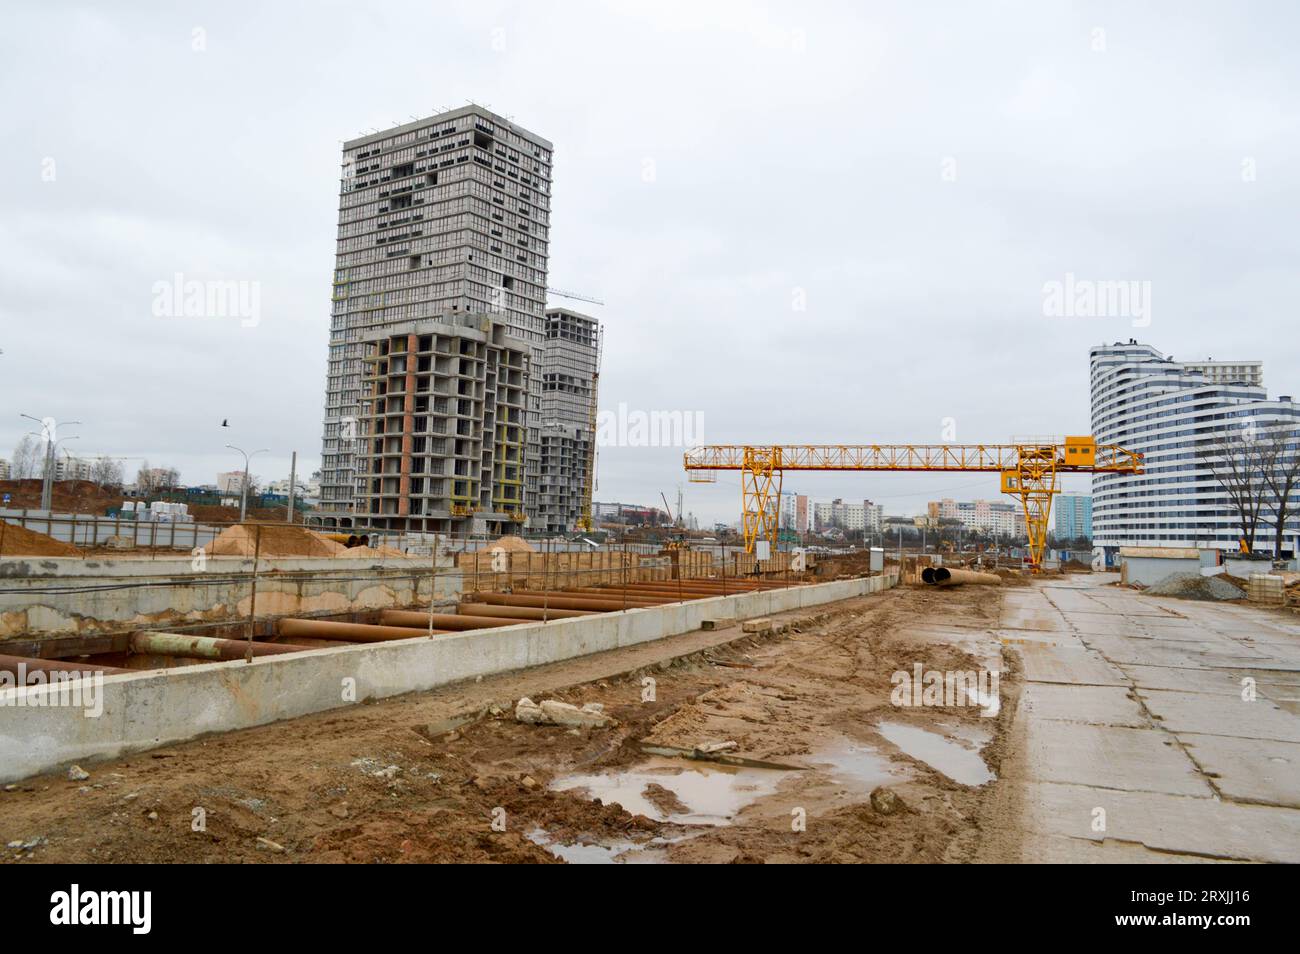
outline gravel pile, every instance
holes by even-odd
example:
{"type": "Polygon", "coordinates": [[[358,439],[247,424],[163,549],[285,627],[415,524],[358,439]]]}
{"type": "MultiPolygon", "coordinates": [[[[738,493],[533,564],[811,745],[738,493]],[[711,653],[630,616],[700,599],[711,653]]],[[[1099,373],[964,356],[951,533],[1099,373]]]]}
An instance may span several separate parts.
{"type": "Polygon", "coordinates": [[[1220,576],[1205,576],[1195,573],[1180,572],[1171,574],[1144,591],[1149,595],[1166,596],[1191,599],[1216,601],[1242,599],[1245,595],[1242,589],[1220,576]]]}

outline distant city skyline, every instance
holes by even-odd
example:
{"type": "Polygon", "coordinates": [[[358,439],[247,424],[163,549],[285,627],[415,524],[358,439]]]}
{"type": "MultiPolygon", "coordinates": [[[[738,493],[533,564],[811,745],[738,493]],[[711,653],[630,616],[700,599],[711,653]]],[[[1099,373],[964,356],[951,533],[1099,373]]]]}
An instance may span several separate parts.
{"type": "MultiPolygon", "coordinates": [[[[662,3],[642,7],[451,2],[439,9],[400,0],[337,19],[281,5],[204,7],[11,4],[0,40],[0,80],[13,147],[0,156],[0,288],[0,457],[30,429],[18,413],[80,421],[82,451],[144,458],[196,482],[241,463],[225,444],[271,449],[256,464],[264,476],[319,469],[322,373],[326,365],[340,142],[474,101],[555,142],[555,201],[564,208],[550,235],[550,284],[607,302],[581,309],[606,324],[601,407],[698,414],[705,442],[939,442],[950,427],[962,443],[1087,431],[1089,347],[1137,335],[1184,359],[1266,357],[1271,382],[1300,381],[1300,336],[1284,334],[1299,282],[1300,124],[1292,123],[1300,66],[1292,48],[1300,11],[1280,4],[1255,17],[1218,5],[1076,7],[1036,4],[1008,8],[1014,29],[979,5],[779,8],[662,3]],[[182,282],[235,282],[225,314],[195,318],[176,297],[182,282]],[[1110,308],[1107,290],[1132,282],[1131,315],[1110,308]],[[1052,288],[1073,296],[1058,309],[1052,288]]],[[[711,486],[685,484],[680,447],[619,446],[601,448],[598,496],[651,503],[678,481],[702,522],[737,519],[740,491],[733,477],[711,486]]],[[[823,475],[800,478],[797,488],[820,499],[874,499],[893,512],[918,512],[933,498],[996,496],[992,484],[955,475],[823,475]]]]}

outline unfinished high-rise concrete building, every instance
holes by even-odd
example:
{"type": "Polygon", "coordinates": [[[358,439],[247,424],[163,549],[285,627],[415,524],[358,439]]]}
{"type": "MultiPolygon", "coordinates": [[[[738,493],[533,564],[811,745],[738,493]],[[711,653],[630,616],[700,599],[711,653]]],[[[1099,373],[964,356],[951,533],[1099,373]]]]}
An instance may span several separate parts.
{"type": "Polygon", "coordinates": [[[542,396],[541,358],[544,350],[552,143],[481,107],[471,105],[344,143],[322,453],[321,506],[327,523],[447,531],[494,528],[539,516],[542,396]],[[442,459],[442,472],[416,471],[416,464],[442,459]]]}
{"type": "Polygon", "coordinates": [[[540,370],[542,405],[540,422],[541,448],[537,528],[549,532],[561,532],[574,529],[583,519],[585,498],[594,484],[595,434],[594,412],[600,353],[600,326],[596,319],[569,309],[553,308],[545,312],[545,339],[540,370]]]}

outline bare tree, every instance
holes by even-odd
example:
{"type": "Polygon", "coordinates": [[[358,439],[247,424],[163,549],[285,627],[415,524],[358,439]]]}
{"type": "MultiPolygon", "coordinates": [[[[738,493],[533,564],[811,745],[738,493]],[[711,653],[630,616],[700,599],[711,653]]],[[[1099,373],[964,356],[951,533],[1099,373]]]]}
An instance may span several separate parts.
{"type": "Polygon", "coordinates": [[[1285,422],[1270,428],[1257,437],[1260,447],[1262,478],[1267,493],[1265,504],[1275,531],[1274,558],[1280,559],[1287,522],[1296,513],[1297,507],[1291,496],[1300,488],[1300,429],[1292,422],[1285,422]]]}
{"type": "Polygon", "coordinates": [[[1197,451],[1200,464],[1211,473],[1227,495],[1237,517],[1246,552],[1254,552],[1255,538],[1261,523],[1267,487],[1264,475],[1264,446],[1253,420],[1247,420],[1242,427],[1229,430],[1220,436],[1203,441],[1197,451]]]}
{"type": "Polygon", "coordinates": [[[135,483],[137,494],[144,497],[152,496],[157,491],[156,472],[149,466],[149,462],[145,459],[137,472],[135,483]]]}
{"type": "Polygon", "coordinates": [[[124,481],[124,470],[121,462],[107,457],[102,457],[95,460],[90,473],[91,480],[101,488],[114,487],[120,487],[124,481]]]}
{"type": "Polygon", "coordinates": [[[31,435],[26,435],[19,442],[15,449],[11,466],[11,475],[14,480],[32,479],[42,475],[44,453],[41,442],[31,435]]]}

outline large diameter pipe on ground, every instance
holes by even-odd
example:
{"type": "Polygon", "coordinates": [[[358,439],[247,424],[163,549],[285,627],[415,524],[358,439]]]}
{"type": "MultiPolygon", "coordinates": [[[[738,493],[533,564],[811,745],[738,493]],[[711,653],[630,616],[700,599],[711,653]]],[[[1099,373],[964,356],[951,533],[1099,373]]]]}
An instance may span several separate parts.
{"type": "Polygon", "coordinates": [[[448,630],[466,630],[498,627],[515,625],[514,621],[495,619],[462,614],[431,614],[414,611],[385,610],[380,613],[380,624],[387,626],[414,627],[427,629],[431,624],[436,628],[448,630]]]}
{"type": "MultiPolygon", "coordinates": [[[[427,629],[420,631],[407,627],[387,626],[307,619],[280,619],[277,624],[278,635],[289,637],[297,636],[344,640],[355,642],[378,642],[419,637],[430,633],[427,629]]],[[[433,634],[444,634],[446,630],[433,629],[433,634]]]]}
{"type": "Polygon", "coordinates": [[[234,660],[246,658],[250,650],[254,657],[300,652],[309,647],[286,644],[276,644],[192,635],[141,631],[131,634],[130,645],[132,652],[143,655],[156,655],[215,660],[234,660]]]}
{"type": "MultiPolygon", "coordinates": [[[[576,597],[618,601],[621,605],[623,597],[622,592],[617,588],[602,589],[598,588],[565,588],[560,595],[576,597]]],[[[628,600],[659,605],[680,601],[683,597],[657,592],[627,590],[627,596],[628,600]]],[[[691,594],[684,594],[685,599],[697,598],[691,594]]]]}
{"type": "Polygon", "coordinates": [[[492,617],[516,621],[541,621],[545,619],[552,620],[599,615],[601,611],[583,610],[570,610],[551,608],[545,610],[528,607],[519,607],[485,604],[487,603],[462,603],[459,608],[460,612],[474,617],[492,617]]]}
{"type": "MultiPolygon", "coordinates": [[[[716,586],[704,586],[689,584],[684,584],[679,587],[676,583],[666,582],[659,584],[644,584],[628,585],[628,592],[644,592],[650,594],[675,594],[680,593],[700,596],[723,595],[734,595],[738,593],[755,591],[743,588],[716,586]]],[[[609,592],[621,591],[622,587],[617,584],[599,587],[602,591],[609,592]]]]}
{"type": "Polygon", "coordinates": [[[346,640],[324,639],[301,636],[293,637],[293,642],[289,643],[287,637],[276,635],[268,642],[278,645],[292,645],[307,649],[313,649],[332,648],[356,645],[355,642],[346,640]]]}
{"type": "MultiPolygon", "coordinates": [[[[736,595],[768,591],[768,589],[739,588],[732,586],[703,586],[684,584],[679,588],[676,583],[666,582],[662,584],[640,584],[635,587],[629,586],[627,591],[664,595],[676,595],[681,594],[691,598],[702,598],[715,596],[736,595]]],[[[600,588],[608,592],[616,592],[621,589],[617,584],[600,588]]]]}
{"type": "Polygon", "coordinates": [[[7,655],[0,655],[0,670],[18,675],[20,665],[27,676],[36,673],[83,673],[92,674],[98,672],[106,675],[134,671],[124,668],[95,664],[80,663],[67,660],[38,658],[7,655]]]}
{"type": "Polygon", "coordinates": [[[567,597],[557,594],[541,595],[502,594],[487,592],[473,594],[476,601],[499,605],[541,608],[554,607],[558,609],[585,609],[611,611],[617,611],[627,608],[642,608],[657,605],[653,603],[641,602],[631,599],[626,601],[610,599],[608,600],[585,597],[567,597]]]}
{"type": "MultiPolygon", "coordinates": [[[[934,567],[932,576],[934,585],[945,586],[965,584],[980,585],[999,585],[1003,582],[997,574],[962,569],[942,567],[934,567]]],[[[923,570],[923,580],[925,575],[923,570]]]]}

